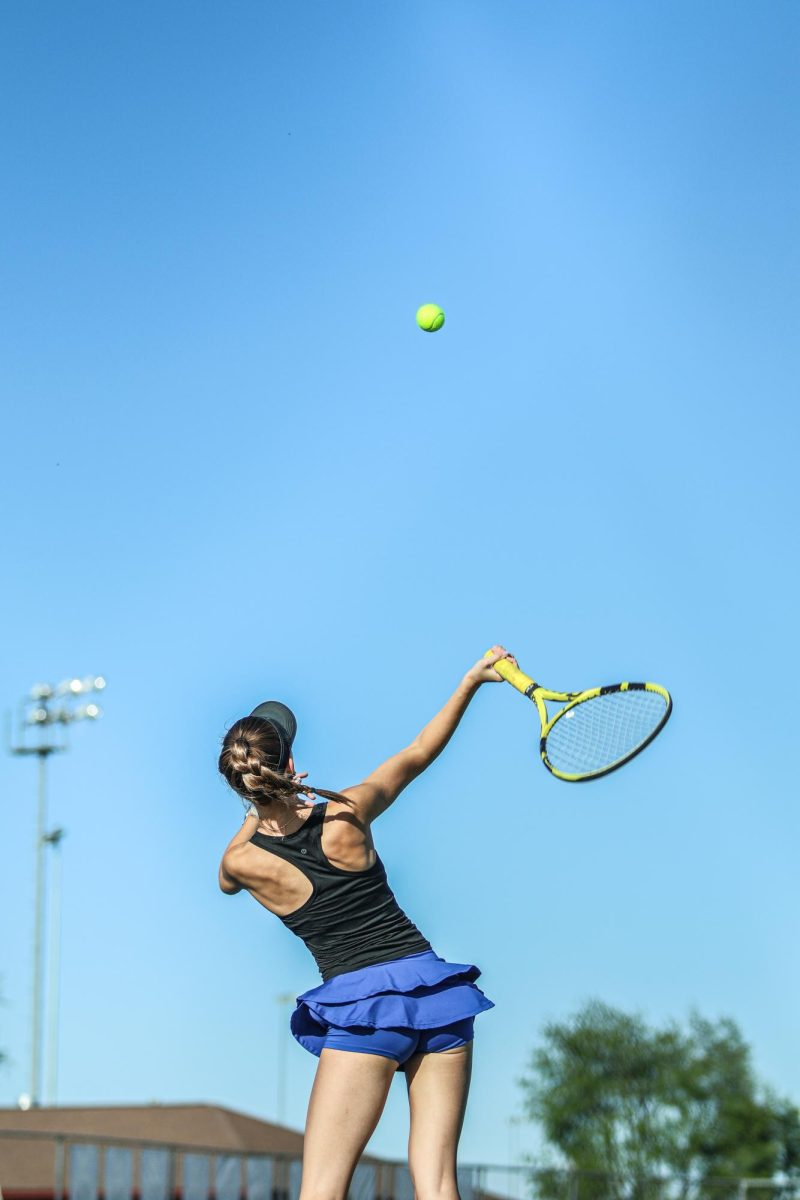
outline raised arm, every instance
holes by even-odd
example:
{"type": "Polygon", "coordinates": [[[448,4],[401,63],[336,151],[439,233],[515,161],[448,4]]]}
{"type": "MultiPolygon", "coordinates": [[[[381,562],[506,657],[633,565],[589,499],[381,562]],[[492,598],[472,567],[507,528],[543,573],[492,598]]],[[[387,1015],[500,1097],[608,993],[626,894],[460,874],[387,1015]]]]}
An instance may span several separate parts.
{"type": "Polygon", "coordinates": [[[473,696],[482,684],[488,682],[502,682],[502,678],[493,668],[493,663],[505,657],[517,662],[502,646],[493,646],[491,657],[483,657],[468,671],[444,706],[424,727],[410,745],[385,761],[360,784],[344,789],[343,793],[351,803],[353,812],[365,822],[373,820],[390,806],[404,788],[425,770],[438,756],[450,740],[473,696]]]}

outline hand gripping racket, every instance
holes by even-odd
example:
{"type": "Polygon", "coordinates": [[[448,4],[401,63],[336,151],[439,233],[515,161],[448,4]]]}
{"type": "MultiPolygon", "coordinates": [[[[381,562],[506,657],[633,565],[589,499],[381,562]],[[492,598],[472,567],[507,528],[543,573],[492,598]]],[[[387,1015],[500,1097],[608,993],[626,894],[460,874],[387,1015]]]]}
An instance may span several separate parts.
{"type": "Polygon", "coordinates": [[[503,678],[535,703],[541,722],[540,754],[545,767],[557,778],[571,782],[592,780],[607,774],[628,762],[649,744],[664,727],[672,711],[672,701],[668,690],[656,684],[643,682],[624,682],[574,693],[562,693],[543,688],[507,659],[501,659],[492,665],[503,678]],[[547,701],[564,704],[551,718],[546,707],[547,701]]]}

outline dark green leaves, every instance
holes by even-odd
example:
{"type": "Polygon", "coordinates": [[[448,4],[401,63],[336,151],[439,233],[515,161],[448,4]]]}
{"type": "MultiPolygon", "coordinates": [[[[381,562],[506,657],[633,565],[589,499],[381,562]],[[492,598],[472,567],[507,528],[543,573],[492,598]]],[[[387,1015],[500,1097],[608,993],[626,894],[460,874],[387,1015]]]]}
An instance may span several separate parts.
{"type": "Polygon", "coordinates": [[[664,1176],[689,1175],[700,1184],[700,1191],[721,1200],[733,1195],[735,1188],[724,1177],[800,1177],[800,1119],[796,1108],[759,1085],[753,1074],[749,1050],[733,1020],[710,1022],[693,1013],[686,1027],[651,1028],[641,1019],[594,1000],[568,1021],[550,1023],[543,1031],[543,1043],[532,1055],[528,1074],[522,1079],[527,1114],[541,1123],[547,1140],[575,1171],[580,1171],[580,1199],[658,1195],[664,1176]]]}

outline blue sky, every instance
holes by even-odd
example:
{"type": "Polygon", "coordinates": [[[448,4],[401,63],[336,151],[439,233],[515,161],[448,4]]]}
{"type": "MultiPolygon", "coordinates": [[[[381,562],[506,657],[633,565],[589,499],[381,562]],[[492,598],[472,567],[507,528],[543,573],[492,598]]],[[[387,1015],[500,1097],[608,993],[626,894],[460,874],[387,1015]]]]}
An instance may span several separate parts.
{"type": "MultiPolygon", "coordinates": [[[[487,645],[500,640],[544,683],[565,690],[644,675],[670,686],[677,706],[666,734],[630,768],[584,789],[557,783],[537,764],[534,712],[505,685],[481,690],[449,750],[375,827],[398,898],[444,957],[480,963],[495,1010],[479,1019],[473,1092],[462,1144],[464,1160],[506,1160],[520,1077],[543,1023],[595,996],[661,1021],[699,1010],[739,1021],[763,1078],[799,1102],[795,721],[783,694],[797,676],[797,394],[798,8],[791,3],[364,3],[104,4],[6,6],[2,19],[3,431],[2,697],[10,709],[35,681],[100,671],[109,679],[100,725],[75,728],[72,751],[51,763],[50,824],[65,825],[60,1102],[211,1101],[274,1117],[279,994],[313,987],[316,971],[300,943],[247,899],[217,892],[216,865],[241,811],[214,773],[219,740],[229,722],[264,698],[280,697],[298,712],[297,760],[323,788],[351,785],[415,734],[487,645]],[[435,337],[417,331],[413,312],[425,300],[442,304],[448,323],[435,337]]],[[[34,818],[33,764],[6,756],[2,764],[2,987],[0,1096],[9,1104],[27,1087],[34,818]]],[[[301,1127],[316,1060],[289,1046],[288,1122],[301,1127]]],[[[399,1082],[371,1147],[394,1157],[404,1154],[406,1116],[399,1082]]]]}

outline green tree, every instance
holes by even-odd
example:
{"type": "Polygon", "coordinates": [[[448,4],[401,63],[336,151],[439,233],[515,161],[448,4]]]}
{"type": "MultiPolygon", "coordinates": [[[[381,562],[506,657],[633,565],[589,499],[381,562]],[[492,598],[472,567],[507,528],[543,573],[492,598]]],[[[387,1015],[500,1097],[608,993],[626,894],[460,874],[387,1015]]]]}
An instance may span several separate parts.
{"type": "MultiPolygon", "coordinates": [[[[660,1192],[658,1180],[667,1175],[685,1175],[701,1182],[702,1193],[724,1200],[733,1192],[717,1181],[726,1176],[800,1179],[800,1115],[792,1104],[759,1085],[752,1070],[750,1052],[735,1022],[726,1019],[713,1023],[693,1013],[685,1030],[673,1023],[661,1029],[649,1027],[642,1018],[593,1000],[572,1018],[545,1026],[542,1044],[532,1054],[528,1072],[521,1080],[527,1114],[541,1123],[547,1141],[572,1170],[581,1173],[580,1200],[608,1197],[656,1197],[660,1192]]],[[[554,1195],[556,1188],[545,1183],[545,1194],[554,1195]]]]}

